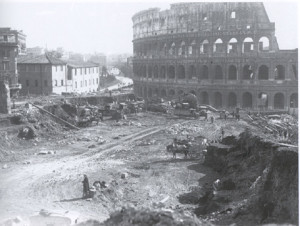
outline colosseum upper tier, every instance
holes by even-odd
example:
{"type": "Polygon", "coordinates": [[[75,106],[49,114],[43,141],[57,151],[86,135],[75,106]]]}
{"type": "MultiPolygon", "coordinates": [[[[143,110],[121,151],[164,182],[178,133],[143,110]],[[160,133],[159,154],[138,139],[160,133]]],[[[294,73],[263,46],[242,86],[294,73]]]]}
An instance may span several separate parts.
{"type": "Polygon", "coordinates": [[[194,93],[198,98],[200,104],[208,104],[220,108],[241,107],[247,109],[265,109],[269,110],[276,109],[286,110],[298,107],[298,50],[280,50],[275,35],[275,24],[270,22],[263,3],[247,3],[224,2],[220,3],[185,3],[171,4],[170,9],[162,11],[158,8],[153,8],[136,13],[132,18],[133,22],[133,51],[134,93],[145,98],[156,96],[170,99],[185,93],[194,93]]]}

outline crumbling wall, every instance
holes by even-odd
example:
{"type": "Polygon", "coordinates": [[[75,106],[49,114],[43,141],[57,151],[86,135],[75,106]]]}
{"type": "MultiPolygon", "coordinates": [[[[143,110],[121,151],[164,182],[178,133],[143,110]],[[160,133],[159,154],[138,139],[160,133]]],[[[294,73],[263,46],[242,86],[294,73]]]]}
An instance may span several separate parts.
{"type": "Polygon", "coordinates": [[[10,90],[7,82],[3,81],[0,81],[0,113],[6,114],[10,114],[11,113],[10,98],[10,90]]]}

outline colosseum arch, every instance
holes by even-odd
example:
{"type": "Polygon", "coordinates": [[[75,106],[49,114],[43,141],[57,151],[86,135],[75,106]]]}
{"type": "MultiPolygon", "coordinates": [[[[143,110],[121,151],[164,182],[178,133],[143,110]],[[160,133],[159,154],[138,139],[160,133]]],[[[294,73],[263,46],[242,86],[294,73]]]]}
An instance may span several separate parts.
{"type": "Polygon", "coordinates": [[[228,95],[228,99],[227,104],[228,102],[228,107],[233,108],[231,107],[236,107],[237,105],[237,97],[235,93],[234,92],[230,92],[228,95]]]}
{"type": "Polygon", "coordinates": [[[269,78],[269,68],[265,65],[261,65],[259,68],[258,75],[258,79],[261,80],[268,80],[269,78]]]}
{"type": "Polygon", "coordinates": [[[154,90],[154,96],[158,97],[159,95],[159,90],[160,89],[156,88],[154,90]]]}
{"type": "Polygon", "coordinates": [[[191,55],[195,55],[196,53],[196,42],[197,41],[193,40],[188,48],[188,54],[191,55]]]}
{"type": "Polygon", "coordinates": [[[269,51],[270,49],[270,45],[269,38],[268,38],[264,36],[260,38],[258,43],[259,45],[259,51],[269,51]]]}
{"type": "Polygon", "coordinates": [[[218,80],[223,79],[223,74],[222,67],[220,65],[216,65],[215,70],[215,79],[218,80]]]}
{"type": "Polygon", "coordinates": [[[242,47],[242,52],[245,53],[250,52],[254,50],[254,43],[252,38],[250,37],[248,37],[244,39],[242,47]]]}
{"type": "Polygon", "coordinates": [[[285,78],[285,67],[282,65],[277,65],[275,69],[275,80],[284,80],[285,78]]]}
{"type": "Polygon", "coordinates": [[[268,94],[263,92],[262,92],[258,94],[258,102],[257,100],[258,104],[258,107],[261,108],[267,108],[268,106],[268,94]]]}
{"type": "Polygon", "coordinates": [[[201,79],[208,79],[209,77],[209,70],[207,65],[203,65],[201,68],[200,80],[201,79]]]}
{"type": "Polygon", "coordinates": [[[284,109],[284,94],[282,93],[276,93],[274,96],[274,109],[284,109]]]}
{"type": "Polygon", "coordinates": [[[223,52],[223,43],[222,39],[218,38],[214,43],[213,48],[213,52],[215,52],[219,53],[223,52]]]}
{"type": "Polygon", "coordinates": [[[170,47],[169,52],[170,55],[175,55],[176,52],[175,51],[176,46],[174,42],[173,42],[170,47]]]}
{"type": "Polygon", "coordinates": [[[166,77],[166,67],[165,66],[161,66],[160,69],[160,78],[165,79],[166,77]]]}
{"type": "Polygon", "coordinates": [[[227,48],[227,53],[232,54],[230,53],[234,54],[232,53],[237,53],[238,49],[237,51],[238,42],[236,38],[231,38],[228,43],[227,48]]]}
{"type": "Polygon", "coordinates": [[[171,89],[168,91],[168,96],[172,97],[175,96],[175,90],[171,89]]]}
{"type": "Polygon", "coordinates": [[[171,79],[175,79],[175,67],[171,65],[170,67],[169,65],[168,72],[168,78],[171,79]]]}
{"type": "Polygon", "coordinates": [[[298,108],[298,94],[297,93],[293,93],[290,97],[290,107],[293,108],[298,108]]]}
{"type": "Polygon", "coordinates": [[[147,96],[147,87],[144,87],[143,93],[143,97],[146,98],[147,96]]]}
{"type": "Polygon", "coordinates": [[[166,91],[167,90],[163,89],[161,91],[161,97],[166,97],[167,95],[166,91]]]}
{"type": "Polygon", "coordinates": [[[200,103],[206,105],[210,104],[209,103],[209,96],[207,92],[206,91],[202,91],[200,94],[200,103]]]}
{"type": "Polygon", "coordinates": [[[188,71],[188,78],[191,79],[195,77],[196,77],[196,69],[194,65],[190,65],[188,71]]]}
{"type": "Polygon", "coordinates": [[[148,76],[146,77],[151,78],[152,78],[152,66],[150,66],[152,65],[148,66],[148,76]]]}
{"type": "Polygon", "coordinates": [[[245,92],[242,97],[242,107],[245,108],[252,108],[252,94],[248,92],[245,92]]]}
{"type": "Polygon", "coordinates": [[[158,78],[158,67],[159,66],[155,65],[153,71],[153,76],[154,78],[158,78]]]}
{"type": "Polygon", "coordinates": [[[237,80],[237,69],[235,65],[230,65],[228,71],[228,80],[237,80]]]}
{"type": "Polygon", "coordinates": [[[208,53],[209,51],[209,43],[207,39],[203,41],[200,45],[200,53],[208,53]]]}
{"type": "Polygon", "coordinates": [[[152,89],[150,88],[148,88],[148,97],[150,97],[151,99],[152,95],[152,89]]]}
{"type": "Polygon", "coordinates": [[[146,78],[147,76],[147,67],[144,65],[142,69],[142,76],[146,78]]]}
{"type": "Polygon", "coordinates": [[[243,78],[244,80],[248,80],[252,79],[253,75],[253,71],[251,66],[249,65],[245,65],[243,68],[243,78]]]}
{"type": "Polygon", "coordinates": [[[185,79],[185,69],[183,65],[179,65],[177,69],[178,70],[177,73],[177,78],[180,79],[185,79]]]}
{"type": "Polygon", "coordinates": [[[185,55],[186,54],[185,51],[185,43],[186,42],[182,41],[178,50],[178,55],[185,55]]]}
{"type": "Polygon", "coordinates": [[[215,92],[214,95],[214,106],[218,108],[222,107],[222,94],[219,92],[215,92]]]}
{"type": "Polygon", "coordinates": [[[177,91],[177,94],[178,96],[182,96],[184,93],[184,91],[180,89],[177,91]]]}

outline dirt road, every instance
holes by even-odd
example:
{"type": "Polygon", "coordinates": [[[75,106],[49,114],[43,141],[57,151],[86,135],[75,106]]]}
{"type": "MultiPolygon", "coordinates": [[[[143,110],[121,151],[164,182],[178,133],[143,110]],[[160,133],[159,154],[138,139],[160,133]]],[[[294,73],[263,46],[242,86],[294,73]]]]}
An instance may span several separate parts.
{"type": "Polygon", "coordinates": [[[166,152],[165,147],[177,136],[167,131],[175,124],[178,128],[182,123],[186,123],[203,128],[203,133],[207,133],[207,128],[218,129],[218,125],[211,125],[203,121],[170,119],[164,116],[142,114],[136,117],[128,118],[134,122],[130,125],[119,125],[109,121],[105,122],[100,125],[74,132],[69,136],[49,141],[45,140],[24,151],[31,153],[27,160],[31,163],[25,165],[21,162],[9,163],[9,168],[1,170],[0,181],[0,220],[13,217],[20,216],[24,219],[36,214],[43,208],[63,215],[67,214],[80,222],[92,218],[102,221],[108,217],[110,213],[123,206],[130,205],[156,208],[161,207],[190,211],[193,206],[186,203],[180,203],[178,197],[182,194],[188,193],[194,186],[212,182],[217,176],[211,170],[206,168],[199,163],[199,159],[183,159],[183,155],[176,160],[172,159],[171,154],[166,152]],[[83,174],[88,174],[90,185],[97,180],[106,181],[109,188],[97,193],[97,197],[90,201],[82,200],[82,184],[83,174]],[[53,155],[33,155],[42,150],[57,152],[53,155]],[[120,178],[122,173],[129,175],[124,179],[120,178]],[[98,141],[107,140],[103,145],[98,141]]]}

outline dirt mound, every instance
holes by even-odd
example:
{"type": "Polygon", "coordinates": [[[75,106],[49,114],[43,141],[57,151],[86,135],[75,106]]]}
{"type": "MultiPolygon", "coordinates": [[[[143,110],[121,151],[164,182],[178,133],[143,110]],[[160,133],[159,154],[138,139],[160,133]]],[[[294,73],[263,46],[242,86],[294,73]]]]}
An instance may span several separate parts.
{"type": "Polygon", "coordinates": [[[195,217],[185,216],[187,215],[179,213],[164,211],[155,211],[147,209],[143,209],[139,210],[132,208],[123,208],[123,209],[112,214],[109,219],[102,223],[95,221],[91,220],[84,223],[78,224],[78,226],[113,226],[117,225],[124,226],[133,226],[131,225],[140,226],[162,225],[165,226],[190,226],[209,225],[213,225],[202,221],[201,221],[195,217]]]}
{"type": "Polygon", "coordinates": [[[236,140],[231,137],[224,142],[233,147],[227,148],[224,146],[212,146],[208,147],[204,163],[207,166],[211,167],[215,170],[220,173],[220,186],[217,190],[215,195],[210,198],[205,204],[207,210],[209,206],[217,204],[220,207],[211,210],[227,214],[220,216],[220,222],[226,219],[231,223],[234,218],[234,222],[243,219],[254,224],[267,223],[289,223],[296,224],[298,221],[298,155],[297,150],[279,147],[273,143],[265,141],[259,137],[252,135],[250,131],[246,129],[236,140]],[[226,212],[223,208],[228,208],[229,205],[231,211],[226,212]],[[221,204],[226,198],[229,203],[221,204]]]}

